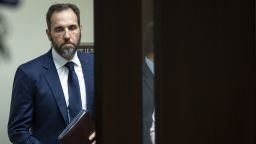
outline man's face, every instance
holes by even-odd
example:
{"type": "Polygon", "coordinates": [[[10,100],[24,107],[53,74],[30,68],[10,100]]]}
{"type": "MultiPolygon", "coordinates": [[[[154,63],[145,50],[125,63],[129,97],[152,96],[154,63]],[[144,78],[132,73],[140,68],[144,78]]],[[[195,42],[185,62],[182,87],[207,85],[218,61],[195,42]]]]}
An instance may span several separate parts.
{"type": "Polygon", "coordinates": [[[62,11],[58,12],[54,12],[51,18],[51,27],[50,31],[48,28],[47,33],[48,37],[50,41],[51,41],[54,48],[62,57],[68,60],[72,59],[79,44],[81,39],[81,27],[79,27],[76,14],[70,9],[69,9],[62,11]]]}

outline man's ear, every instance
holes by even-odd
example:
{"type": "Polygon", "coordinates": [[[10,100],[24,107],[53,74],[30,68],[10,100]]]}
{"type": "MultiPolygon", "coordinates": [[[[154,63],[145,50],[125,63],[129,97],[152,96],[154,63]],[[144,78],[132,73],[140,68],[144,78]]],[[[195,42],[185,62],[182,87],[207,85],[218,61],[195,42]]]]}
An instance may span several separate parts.
{"type": "Polygon", "coordinates": [[[83,29],[82,25],[80,25],[80,31],[82,34],[83,29]]]}
{"type": "Polygon", "coordinates": [[[46,29],[46,33],[48,37],[49,40],[52,41],[51,33],[49,29],[46,29]]]}

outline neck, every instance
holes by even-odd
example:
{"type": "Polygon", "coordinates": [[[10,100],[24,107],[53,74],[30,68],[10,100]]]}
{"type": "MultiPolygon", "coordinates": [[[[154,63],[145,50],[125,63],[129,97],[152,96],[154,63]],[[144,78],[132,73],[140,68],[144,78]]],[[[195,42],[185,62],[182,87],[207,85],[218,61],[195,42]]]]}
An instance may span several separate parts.
{"type": "Polygon", "coordinates": [[[154,54],[153,53],[149,53],[149,55],[148,53],[146,57],[153,62],[154,62],[154,54]]]}

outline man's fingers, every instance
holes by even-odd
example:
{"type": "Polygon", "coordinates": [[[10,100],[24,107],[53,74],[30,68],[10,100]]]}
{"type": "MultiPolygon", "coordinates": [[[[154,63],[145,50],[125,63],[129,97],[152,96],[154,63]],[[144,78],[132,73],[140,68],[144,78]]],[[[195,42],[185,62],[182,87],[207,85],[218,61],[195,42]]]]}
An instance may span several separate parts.
{"type": "Polygon", "coordinates": [[[94,131],[89,137],[90,140],[93,140],[95,137],[96,133],[94,131]]]}

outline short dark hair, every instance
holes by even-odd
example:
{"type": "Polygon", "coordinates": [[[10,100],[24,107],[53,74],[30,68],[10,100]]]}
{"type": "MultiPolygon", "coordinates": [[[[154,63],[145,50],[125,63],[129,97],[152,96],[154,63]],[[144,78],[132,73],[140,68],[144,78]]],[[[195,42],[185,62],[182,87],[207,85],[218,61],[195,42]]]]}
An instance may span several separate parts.
{"type": "Polygon", "coordinates": [[[60,4],[54,4],[50,6],[47,12],[46,17],[47,25],[49,30],[51,27],[51,19],[52,15],[54,12],[58,12],[69,9],[72,9],[76,15],[77,17],[79,27],[80,25],[80,11],[78,7],[76,5],[68,3],[62,3],[64,4],[58,3],[60,4]]]}

